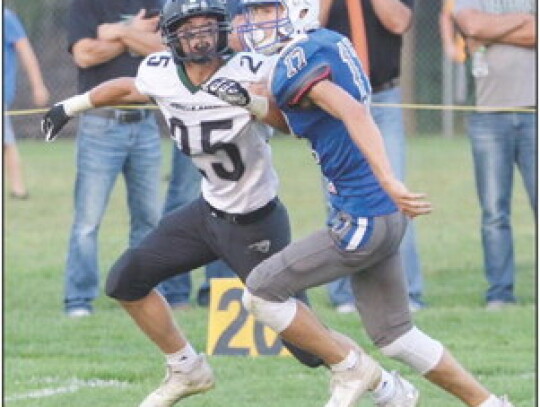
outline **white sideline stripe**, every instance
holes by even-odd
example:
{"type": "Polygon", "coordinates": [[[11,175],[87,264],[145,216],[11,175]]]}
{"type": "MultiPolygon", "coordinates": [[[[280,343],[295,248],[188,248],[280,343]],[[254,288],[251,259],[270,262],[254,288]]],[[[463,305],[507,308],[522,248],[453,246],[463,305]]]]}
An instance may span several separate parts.
{"type": "Polygon", "coordinates": [[[66,385],[53,388],[46,388],[19,394],[8,396],[4,399],[5,402],[9,402],[21,400],[34,399],[38,399],[66,393],[74,393],[85,387],[93,388],[114,387],[122,388],[129,385],[129,383],[116,380],[110,380],[92,379],[88,380],[74,379],[70,379],[66,385]]]}

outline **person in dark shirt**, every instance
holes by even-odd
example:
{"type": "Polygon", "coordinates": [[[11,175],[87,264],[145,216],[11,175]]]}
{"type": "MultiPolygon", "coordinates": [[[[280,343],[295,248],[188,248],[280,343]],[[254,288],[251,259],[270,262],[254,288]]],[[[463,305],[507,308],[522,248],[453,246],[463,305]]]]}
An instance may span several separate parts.
{"type": "MultiPolygon", "coordinates": [[[[127,200],[131,216],[129,242],[130,246],[136,245],[157,223],[160,215],[159,206],[159,179],[161,155],[160,137],[154,114],[149,110],[128,110],[113,108],[91,109],[81,115],[77,135],[77,152],[74,215],[65,269],[65,291],[64,304],[66,314],[71,317],[82,317],[92,314],[92,301],[97,297],[99,290],[98,250],[97,243],[98,231],[112,190],[118,176],[122,174],[126,182],[127,200]]],[[[68,46],[78,70],[78,91],[82,93],[107,80],[123,76],[134,76],[144,55],[163,49],[157,28],[158,16],[145,18],[147,12],[161,8],[159,0],[116,1],[100,0],[74,0],[69,10],[68,33],[68,46]]]]}

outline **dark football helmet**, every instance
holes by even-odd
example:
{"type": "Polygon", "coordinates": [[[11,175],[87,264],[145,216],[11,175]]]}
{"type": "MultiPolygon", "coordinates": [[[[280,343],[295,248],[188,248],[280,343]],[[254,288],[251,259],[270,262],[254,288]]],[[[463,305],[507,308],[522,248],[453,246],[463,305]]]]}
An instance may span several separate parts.
{"type": "Polygon", "coordinates": [[[222,55],[229,51],[228,44],[228,35],[231,30],[231,26],[230,17],[223,0],[167,0],[161,11],[160,18],[160,27],[164,43],[169,47],[174,59],[175,63],[179,64],[183,61],[188,61],[198,63],[204,63],[217,56],[222,55]],[[189,19],[197,16],[212,16],[217,18],[217,26],[197,28],[193,30],[187,30],[183,33],[177,29],[189,19]],[[206,42],[199,48],[183,49],[180,39],[183,38],[188,41],[203,35],[208,36],[213,35],[215,40],[213,45],[206,42]]]}

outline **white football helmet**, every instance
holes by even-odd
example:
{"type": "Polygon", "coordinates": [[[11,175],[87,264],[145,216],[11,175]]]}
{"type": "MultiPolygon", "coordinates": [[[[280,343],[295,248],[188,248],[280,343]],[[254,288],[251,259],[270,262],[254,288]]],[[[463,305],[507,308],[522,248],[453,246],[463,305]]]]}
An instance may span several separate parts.
{"type": "Polygon", "coordinates": [[[241,0],[240,4],[244,15],[244,23],[238,26],[237,30],[244,45],[248,49],[266,54],[271,54],[277,51],[287,41],[296,35],[305,33],[319,27],[319,0],[241,0]],[[273,6],[274,12],[262,15],[257,12],[258,8],[273,6]]]}

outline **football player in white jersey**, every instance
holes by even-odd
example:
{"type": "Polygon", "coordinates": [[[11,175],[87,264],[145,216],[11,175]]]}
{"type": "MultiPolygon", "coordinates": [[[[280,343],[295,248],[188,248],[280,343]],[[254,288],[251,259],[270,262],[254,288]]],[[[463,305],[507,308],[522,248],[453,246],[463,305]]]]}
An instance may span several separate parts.
{"type": "MultiPolygon", "coordinates": [[[[243,281],[257,264],[290,243],[290,227],[286,210],[277,197],[278,179],[271,161],[271,152],[268,144],[269,128],[257,120],[256,116],[269,114],[269,122],[277,126],[284,125],[278,109],[274,118],[265,98],[251,100],[250,107],[253,114],[245,108],[233,106],[201,90],[200,85],[211,78],[231,77],[246,84],[263,81],[270,71],[265,56],[247,53],[230,54],[227,45],[227,35],[230,30],[230,20],[221,0],[168,0],[161,13],[160,26],[168,51],[151,54],[141,63],[136,78],[119,78],[103,83],[84,94],[75,96],[58,103],[47,112],[42,121],[42,130],[47,140],[52,141],[70,118],[85,110],[118,104],[155,102],[159,107],[179,148],[192,159],[203,175],[201,199],[165,216],[157,227],[137,247],[126,250],[111,269],[106,284],[106,293],[119,301],[141,329],[165,354],[167,366],[167,379],[141,403],[143,407],[173,406],[179,399],[213,388],[214,382],[213,372],[202,354],[198,355],[176,325],[165,300],[154,288],[160,282],[176,274],[189,271],[219,258],[224,259],[243,281]]],[[[322,363],[321,359],[285,344],[295,357],[308,366],[315,367],[322,363]]],[[[304,292],[297,297],[307,300],[304,292]]]]}

